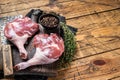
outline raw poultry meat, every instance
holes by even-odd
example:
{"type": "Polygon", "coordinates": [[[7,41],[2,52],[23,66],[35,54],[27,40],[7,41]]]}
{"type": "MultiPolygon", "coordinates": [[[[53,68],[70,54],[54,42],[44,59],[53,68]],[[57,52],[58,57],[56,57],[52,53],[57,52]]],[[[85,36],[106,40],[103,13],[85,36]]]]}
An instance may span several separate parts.
{"type": "Polygon", "coordinates": [[[33,40],[33,44],[36,49],[36,51],[33,57],[33,58],[30,59],[26,62],[22,62],[14,66],[15,70],[21,70],[33,65],[34,65],[49,64],[54,62],[59,59],[59,58],[62,54],[64,50],[64,42],[62,38],[57,36],[55,33],[51,33],[50,35],[46,34],[39,34],[35,36],[33,40]]]}
{"type": "Polygon", "coordinates": [[[35,34],[39,29],[39,27],[37,23],[33,22],[30,18],[26,17],[22,17],[24,18],[18,18],[14,20],[11,22],[10,22],[5,26],[4,33],[6,37],[6,38],[16,45],[20,53],[20,55],[22,59],[26,59],[27,57],[27,52],[24,47],[24,45],[28,38],[35,34]]]}

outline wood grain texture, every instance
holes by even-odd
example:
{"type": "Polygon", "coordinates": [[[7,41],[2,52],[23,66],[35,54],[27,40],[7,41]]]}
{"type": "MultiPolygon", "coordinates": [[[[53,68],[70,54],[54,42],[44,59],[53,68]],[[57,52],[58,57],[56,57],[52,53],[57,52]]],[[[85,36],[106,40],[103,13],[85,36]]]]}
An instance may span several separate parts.
{"type": "Polygon", "coordinates": [[[49,78],[49,80],[120,80],[120,62],[119,64],[120,56],[120,7],[120,0],[0,0],[0,16],[16,15],[20,14],[24,15],[33,8],[41,9],[47,11],[53,11],[59,13],[67,18],[67,24],[75,27],[79,29],[78,30],[76,37],[77,45],[77,52],[74,58],[74,59],[68,67],[60,69],[58,69],[58,76],[57,76],[53,78],[49,78]]]}
{"type": "Polygon", "coordinates": [[[76,60],[71,62],[71,65],[69,67],[61,69],[62,70],[58,70],[59,76],[58,76],[55,78],[49,79],[52,80],[109,80],[109,79],[120,75],[120,66],[119,62],[120,58],[120,54],[117,54],[115,53],[120,51],[120,49],[119,49],[117,50],[116,50],[104,53],[104,54],[95,55],[90,57],[88,57],[81,59],[76,60]]]}
{"type": "Polygon", "coordinates": [[[111,51],[112,50],[120,49],[120,44],[119,46],[120,42],[119,38],[120,32],[120,22],[119,24],[120,18],[120,10],[118,9],[119,10],[115,10],[107,12],[100,13],[92,15],[82,17],[78,17],[73,19],[67,20],[68,25],[74,26],[79,29],[78,30],[76,37],[77,44],[78,46],[77,51],[78,49],[76,56],[75,54],[75,59],[77,59],[88,56],[99,54],[111,51]]]}
{"type": "Polygon", "coordinates": [[[88,0],[83,0],[85,1],[81,0],[80,1],[78,0],[72,0],[60,2],[60,0],[56,1],[58,0],[55,1],[55,0],[48,1],[50,0],[41,0],[29,2],[30,1],[24,1],[22,2],[21,0],[21,3],[16,5],[10,5],[13,3],[14,3],[17,1],[15,0],[14,0],[10,2],[9,0],[9,2],[4,5],[0,5],[0,8],[1,16],[14,15],[21,14],[25,15],[31,8],[39,8],[43,10],[52,11],[59,13],[65,16],[67,17],[65,18],[72,18],[74,17],[86,15],[99,12],[108,10],[115,9],[120,7],[120,1],[116,0],[106,0],[102,1],[96,0],[92,1],[88,0]],[[10,3],[9,5],[8,3],[9,3],[10,3]]]}
{"type": "MultiPolygon", "coordinates": [[[[119,77],[120,74],[119,59],[120,61],[120,45],[119,47],[120,42],[119,38],[120,32],[120,22],[119,24],[120,18],[120,10],[119,9],[110,11],[105,12],[101,12],[96,14],[93,14],[82,16],[67,20],[67,24],[74,26],[79,29],[78,30],[76,37],[78,49],[77,47],[77,53],[75,56],[74,60],[69,67],[58,70],[59,72],[58,76],[56,78],[52,78],[49,80],[111,80],[116,78],[119,77]],[[94,61],[97,61],[97,63],[94,63],[94,61]],[[100,65],[104,63],[106,64],[102,65],[100,65]],[[93,67],[90,67],[91,66],[93,67]]],[[[118,80],[120,79],[118,78],[118,80]]]]}
{"type": "Polygon", "coordinates": [[[120,76],[116,77],[114,77],[109,80],[120,80],[120,76]]]}
{"type": "Polygon", "coordinates": [[[4,75],[5,77],[13,75],[13,67],[12,58],[11,49],[10,45],[4,45],[2,46],[3,60],[3,65],[4,75]]]}

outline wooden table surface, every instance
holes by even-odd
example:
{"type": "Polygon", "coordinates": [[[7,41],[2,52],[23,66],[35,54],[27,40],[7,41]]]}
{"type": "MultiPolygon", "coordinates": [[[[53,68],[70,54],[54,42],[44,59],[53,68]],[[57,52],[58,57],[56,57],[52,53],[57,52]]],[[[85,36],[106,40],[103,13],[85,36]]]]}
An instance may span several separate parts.
{"type": "Polygon", "coordinates": [[[77,47],[77,52],[74,58],[74,59],[68,67],[58,70],[58,76],[57,76],[53,78],[49,78],[49,80],[120,80],[120,0],[0,0],[0,17],[8,16],[17,15],[21,14],[24,15],[33,8],[38,9],[38,8],[46,11],[53,11],[59,13],[64,16],[66,17],[67,23],[69,25],[73,26],[78,29],[77,35],[74,37],[76,37],[77,47]]]}

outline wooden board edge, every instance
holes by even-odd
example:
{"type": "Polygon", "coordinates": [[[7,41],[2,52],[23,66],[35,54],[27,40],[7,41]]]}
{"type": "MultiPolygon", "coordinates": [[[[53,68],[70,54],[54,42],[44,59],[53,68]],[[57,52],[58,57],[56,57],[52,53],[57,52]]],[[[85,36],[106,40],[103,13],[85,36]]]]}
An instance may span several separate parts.
{"type": "Polygon", "coordinates": [[[2,45],[2,49],[3,59],[3,65],[4,77],[9,77],[13,75],[13,65],[12,60],[11,47],[10,45],[2,45]]]}

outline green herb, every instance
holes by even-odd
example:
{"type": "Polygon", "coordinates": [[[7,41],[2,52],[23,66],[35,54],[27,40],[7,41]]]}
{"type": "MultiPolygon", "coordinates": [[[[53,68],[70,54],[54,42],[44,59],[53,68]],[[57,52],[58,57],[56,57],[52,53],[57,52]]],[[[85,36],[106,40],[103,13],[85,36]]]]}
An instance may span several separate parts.
{"type": "Polygon", "coordinates": [[[64,67],[68,65],[73,59],[74,55],[76,52],[76,42],[74,36],[74,35],[71,31],[67,26],[67,25],[61,22],[60,24],[62,28],[64,33],[63,38],[64,40],[65,50],[61,57],[60,57],[58,66],[60,67],[64,67]]]}

